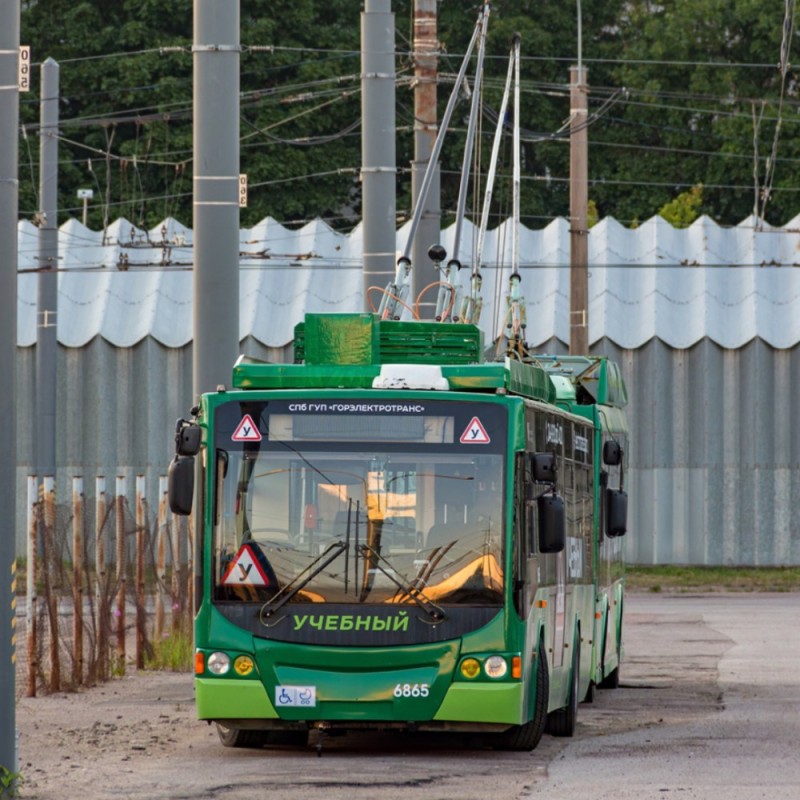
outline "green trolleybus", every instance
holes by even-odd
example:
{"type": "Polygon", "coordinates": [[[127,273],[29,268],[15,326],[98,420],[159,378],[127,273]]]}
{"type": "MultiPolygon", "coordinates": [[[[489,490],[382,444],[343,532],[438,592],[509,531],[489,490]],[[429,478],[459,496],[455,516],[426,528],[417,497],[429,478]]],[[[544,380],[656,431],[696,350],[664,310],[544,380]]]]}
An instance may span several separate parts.
{"type": "Polygon", "coordinates": [[[498,747],[516,750],[534,749],[543,734],[573,735],[579,701],[591,700],[595,686],[615,687],[619,679],[622,627],[622,536],[626,530],[627,498],[624,488],[625,388],[616,365],[602,358],[546,356],[486,363],[480,329],[470,324],[386,321],[373,314],[309,315],[295,330],[295,364],[266,364],[241,358],[234,367],[232,386],[203,395],[190,420],[179,420],[169,482],[170,505],[175,514],[195,513],[197,590],[195,681],[198,718],[215,722],[224,745],[241,747],[306,741],[308,734],[364,729],[474,732],[498,747]]]}

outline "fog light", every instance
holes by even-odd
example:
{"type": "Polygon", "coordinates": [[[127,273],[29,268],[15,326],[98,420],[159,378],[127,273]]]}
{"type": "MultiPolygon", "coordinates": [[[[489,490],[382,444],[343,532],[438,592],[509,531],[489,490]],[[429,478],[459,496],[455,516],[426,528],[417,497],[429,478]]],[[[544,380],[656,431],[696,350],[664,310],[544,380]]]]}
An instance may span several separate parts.
{"type": "Polygon", "coordinates": [[[508,671],[508,665],[506,661],[502,656],[495,655],[488,658],[484,664],[484,668],[487,676],[494,679],[498,679],[504,677],[508,671]]]}
{"type": "Polygon", "coordinates": [[[246,655],[239,655],[234,662],[234,671],[241,676],[249,675],[254,670],[254,663],[252,658],[246,655]]]}
{"type": "Polygon", "coordinates": [[[231,663],[230,658],[227,654],[220,652],[214,652],[209,657],[207,663],[207,667],[209,671],[216,675],[223,675],[228,672],[231,663]]]}
{"type": "Polygon", "coordinates": [[[473,679],[480,674],[480,662],[476,659],[472,658],[468,658],[462,661],[460,669],[463,676],[469,679],[473,679]]]}

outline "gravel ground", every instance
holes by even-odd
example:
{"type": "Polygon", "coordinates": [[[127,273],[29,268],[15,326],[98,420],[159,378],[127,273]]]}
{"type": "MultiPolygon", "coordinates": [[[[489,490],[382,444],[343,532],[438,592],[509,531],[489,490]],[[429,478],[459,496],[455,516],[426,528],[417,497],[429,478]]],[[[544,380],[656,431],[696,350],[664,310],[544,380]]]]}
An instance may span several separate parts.
{"type": "Polygon", "coordinates": [[[719,659],[731,645],[731,640],[704,625],[697,615],[653,614],[646,602],[640,610],[633,595],[626,605],[626,658],[620,690],[598,692],[595,703],[581,705],[575,740],[546,737],[532,754],[505,753],[465,744],[464,740],[445,740],[419,736],[366,735],[327,739],[320,759],[313,747],[237,750],[221,747],[214,728],[196,720],[191,675],[162,672],[135,673],[88,690],[18,700],[16,725],[20,733],[20,770],[24,778],[21,797],[41,800],[131,798],[154,800],[217,798],[251,800],[267,788],[278,789],[283,800],[304,800],[315,795],[330,800],[373,800],[377,796],[415,800],[467,800],[491,794],[513,799],[535,796],[537,786],[546,785],[549,768],[571,742],[603,741],[612,736],[655,727],[678,726],[711,716],[722,707],[717,670],[719,659]]]}

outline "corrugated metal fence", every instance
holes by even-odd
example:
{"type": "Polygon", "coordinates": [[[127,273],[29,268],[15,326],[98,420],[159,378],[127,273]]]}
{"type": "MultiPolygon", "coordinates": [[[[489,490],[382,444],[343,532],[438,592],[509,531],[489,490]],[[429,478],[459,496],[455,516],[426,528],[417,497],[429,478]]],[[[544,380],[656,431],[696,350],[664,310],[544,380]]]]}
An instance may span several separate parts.
{"type": "MultiPolygon", "coordinates": [[[[794,510],[800,507],[800,420],[797,401],[800,379],[800,346],[778,351],[757,338],[737,350],[726,350],[706,338],[689,349],[675,349],[654,338],[635,350],[622,349],[606,338],[592,348],[593,353],[609,355],[621,365],[628,386],[631,447],[627,480],[631,501],[630,532],[626,539],[628,561],[643,564],[800,565],[800,520],[794,510]]],[[[174,422],[192,406],[191,345],[172,350],[147,337],[131,348],[117,348],[98,336],[79,350],[59,347],[57,478],[58,493],[67,499],[73,475],[87,477],[87,502],[92,503],[90,476],[146,475],[150,507],[156,507],[158,479],[172,457],[174,422]]],[[[17,547],[24,553],[26,478],[36,471],[33,459],[35,349],[19,349],[17,547]]],[[[270,350],[251,338],[242,343],[244,353],[275,361],[285,361],[289,350],[270,350]]],[[[537,348],[540,352],[566,352],[563,343],[553,340],[537,348]]]]}

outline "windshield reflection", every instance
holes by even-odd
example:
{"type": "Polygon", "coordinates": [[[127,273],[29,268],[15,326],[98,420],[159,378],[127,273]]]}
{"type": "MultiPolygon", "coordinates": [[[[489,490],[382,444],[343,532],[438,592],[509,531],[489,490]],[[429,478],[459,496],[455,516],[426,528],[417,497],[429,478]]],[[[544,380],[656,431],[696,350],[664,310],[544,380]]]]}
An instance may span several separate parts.
{"type": "Polygon", "coordinates": [[[496,605],[502,603],[502,457],[490,454],[474,456],[406,451],[380,457],[368,452],[298,452],[295,442],[284,451],[218,452],[215,528],[215,600],[265,603],[262,620],[289,603],[354,603],[415,604],[425,611],[432,623],[444,617],[446,605],[496,605]]]}

